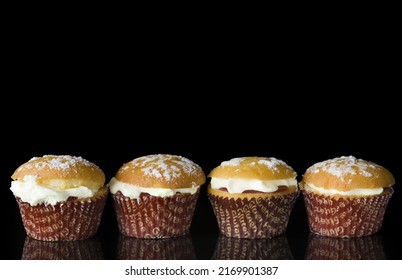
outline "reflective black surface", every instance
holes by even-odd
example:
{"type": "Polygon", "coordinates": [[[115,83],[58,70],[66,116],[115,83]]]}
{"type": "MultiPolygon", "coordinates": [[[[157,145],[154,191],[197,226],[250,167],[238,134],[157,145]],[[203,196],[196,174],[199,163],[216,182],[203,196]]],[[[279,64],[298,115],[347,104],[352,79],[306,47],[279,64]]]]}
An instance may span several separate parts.
{"type": "Polygon", "coordinates": [[[382,260],[387,259],[383,245],[381,235],[375,234],[375,235],[357,238],[332,238],[310,234],[309,236],[305,259],[312,260],[382,260]]]}
{"type": "Polygon", "coordinates": [[[59,242],[53,242],[41,241],[33,239],[28,236],[25,240],[21,259],[26,260],[99,260],[104,259],[100,241],[96,236],[91,238],[83,240],[66,242],[61,241],[59,242]]]}
{"type": "Polygon", "coordinates": [[[197,259],[191,236],[187,235],[173,238],[159,239],[140,239],[128,237],[121,235],[119,235],[118,241],[117,254],[116,258],[124,260],[134,259],[151,260],[190,260],[197,259]]]}
{"type": "Polygon", "coordinates": [[[216,244],[212,259],[223,260],[292,260],[293,256],[288,243],[286,235],[280,236],[269,239],[249,239],[231,238],[220,235],[216,244]]]}

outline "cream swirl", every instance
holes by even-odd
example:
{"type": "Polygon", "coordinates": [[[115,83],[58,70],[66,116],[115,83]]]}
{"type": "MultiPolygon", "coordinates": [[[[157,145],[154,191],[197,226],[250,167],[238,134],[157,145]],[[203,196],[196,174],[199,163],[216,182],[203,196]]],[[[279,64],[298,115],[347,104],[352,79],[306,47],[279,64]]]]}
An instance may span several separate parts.
{"type": "Polygon", "coordinates": [[[242,193],[249,190],[258,191],[267,193],[276,192],[280,186],[287,186],[285,187],[293,186],[297,186],[297,180],[293,178],[274,180],[260,180],[254,179],[232,178],[211,178],[211,188],[214,189],[226,188],[229,193],[242,193]]]}
{"type": "Polygon", "coordinates": [[[32,207],[42,203],[47,204],[55,205],[59,202],[63,202],[67,201],[69,197],[73,197],[82,198],[92,197],[97,191],[84,186],[82,186],[66,189],[56,189],[50,188],[46,186],[40,185],[37,181],[36,176],[32,175],[28,175],[24,177],[23,181],[12,181],[10,189],[16,197],[18,197],[23,201],[29,203],[32,207]]]}
{"type": "Polygon", "coordinates": [[[318,187],[313,184],[309,184],[305,183],[306,186],[316,192],[322,194],[327,195],[331,195],[352,196],[362,196],[377,195],[382,193],[383,192],[383,188],[362,188],[354,189],[347,191],[341,191],[334,189],[326,189],[319,187],[318,187]]]}
{"type": "Polygon", "coordinates": [[[169,197],[174,195],[178,193],[186,193],[195,194],[200,186],[194,186],[187,188],[159,188],[143,187],[125,183],[120,181],[113,177],[109,183],[110,191],[112,194],[116,194],[119,190],[123,195],[133,199],[138,199],[141,193],[147,193],[153,196],[160,197],[169,197]]]}

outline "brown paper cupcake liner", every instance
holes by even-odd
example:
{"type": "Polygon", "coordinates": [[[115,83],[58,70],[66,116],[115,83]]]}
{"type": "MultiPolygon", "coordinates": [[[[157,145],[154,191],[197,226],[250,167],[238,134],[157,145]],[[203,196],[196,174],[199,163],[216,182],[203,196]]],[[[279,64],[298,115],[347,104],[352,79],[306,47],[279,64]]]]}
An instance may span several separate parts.
{"type": "Polygon", "coordinates": [[[191,236],[187,235],[178,237],[162,239],[141,239],[120,235],[118,243],[118,259],[127,260],[194,260],[196,257],[192,241],[191,236]]]}
{"type": "Polygon", "coordinates": [[[120,232],[126,236],[140,238],[168,238],[188,234],[191,223],[199,192],[198,190],[195,194],[179,194],[169,197],[156,197],[143,192],[138,199],[131,199],[118,192],[112,196],[114,201],[114,205],[120,232]]]}
{"type": "Polygon", "coordinates": [[[88,239],[75,241],[61,241],[51,242],[36,240],[26,236],[21,260],[99,260],[103,259],[103,255],[100,242],[98,238],[94,237],[88,239]]]}
{"type": "Polygon", "coordinates": [[[375,196],[355,197],[348,197],[321,195],[311,191],[303,190],[303,194],[307,211],[310,230],[315,233],[326,236],[347,238],[350,237],[358,237],[370,235],[375,233],[381,228],[384,215],[388,202],[393,193],[392,188],[386,188],[383,193],[375,196]]]}
{"type": "Polygon", "coordinates": [[[363,237],[349,238],[334,238],[316,235],[311,233],[309,237],[305,259],[312,260],[384,260],[386,257],[382,244],[381,236],[375,235],[363,237]]]}
{"type": "Polygon", "coordinates": [[[69,241],[86,239],[95,235],[100,223],[103,210],[107,196],[107,190],[102,194],[90,200],[77,201],[77,200],[57,203],[57,205],[43,204],[32,206],[28,203],[22,201],[20,198],[16,197],[19,207],[24,227],[28,236],[36,240],[49,241],[69,241]]]}
{"type": "Polygon", "coordinates": [[[213,259],[222,260],[292,260],[293,258],[286,236],[283,235],[275,238],[256,239],[233,238],[220,235],[217,242],[213,256],[213,259]]]}
{"type": "Polygon", "coordinates": [[[244,238],[269,238],[281,235],[285,232],[292,209],[299,193],[297,190],[296,192],[285,194],[280,194],[267,197],[245,198],[231,198],[210,194],[208,196],[213,208],[221,234],[229,237],[244,238]]]}

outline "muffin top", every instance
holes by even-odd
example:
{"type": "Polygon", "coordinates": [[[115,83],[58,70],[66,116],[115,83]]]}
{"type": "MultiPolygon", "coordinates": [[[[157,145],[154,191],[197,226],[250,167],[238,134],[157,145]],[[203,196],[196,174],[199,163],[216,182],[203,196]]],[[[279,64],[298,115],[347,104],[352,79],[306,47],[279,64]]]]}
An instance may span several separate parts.
{"type": "Polygon", "coordinates": [[[367,161],[362,159],[358,159],[352,156],[344,156],[317,163],[307,169],[303,177],[302,182],[320,188],[328,190],[335,190],[343,192],[359,189],[374,189],[391,187],[395,184],[395,180],[392,174],[385,168],[372,162],[367,161]]]}
{"type": "Polygon", "coordinates": [[[288,190],[291,186],[293,191],[297,190],[296,172],[283,161],[272,157],[239,157],[223,162],[217,167],[212,170],[208,176],[211,177],[210,188],[208,188],[208,192],[224,191],[231,194],[256,193],[274,193],[279,191],[288,190]]]}
{"type": "Polygon", "coordinates": [[[80,157],[65,155],[45,155],[41,157],[35,157],[18,167],[11,178],[16,181],[25,181],[29,178],[34,178],[37,184],[48,188],[62,190],[84,186],[93,190],[97,190],[104,186],[105,180],[105,176],[102,170],[96,165],[80,157]]]}
{"type": "Polygon", "coordinates": [[[283,179],[296,178],[297,174],[292,168],[283,161],[272,157],[241,157],[237,158],[234,158],[230,160],[222,162],[219,166],[213,169],[208,176],[214,178],[239,178],[246,179],[269,180],[276,180],[283,179]]]}
{"type": "Polygon", "coordinates": [[[200,166],[199,166],[192,161],[184,157],[175,155],[163,154],[156,154],[139,157],[123,165],[117,172],[115,178],[119,181],[127,184],[147,188],[167,188],[172,189],[196,187],[204,184],[206,179],[203,171],[200,166]]]}

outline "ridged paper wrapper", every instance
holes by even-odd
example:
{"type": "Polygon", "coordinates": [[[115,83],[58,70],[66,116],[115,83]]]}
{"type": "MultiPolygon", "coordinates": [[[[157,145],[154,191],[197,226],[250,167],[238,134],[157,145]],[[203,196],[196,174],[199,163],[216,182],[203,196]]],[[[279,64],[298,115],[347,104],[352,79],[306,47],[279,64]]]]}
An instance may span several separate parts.
{"type": "Polygon", "coordinates": [[[83,200],[73,200],[64,202],[60,202],[54,205],[46,204],[43,203],[32,207],[29,203],[23,202],[18,196],[16,198],[20,211],[24,227],[28,236],[36,240],[49,241],[70,241],[86,239],[95,235],[100,224],[101,218],[108,192],[106,188],[94,197],[83,200]]]}
{"type": "Polygon", "coordinates": [[[239,198],[230,198],[230,196],[221,196],[209,193],[208,196],[213,208],[218,223],[219,229],[221,234],[229,237],[242,238],[269,238],[281,235],[286,231],[287,226],[292,209],[299,193],[300,192],[296,191],[291,193],[266,196],[262,196],[239,198]]]}
{"type": "Polygon", "coordinates": [[[307,211],[309,226],[311,231],[322,236],[349,238],[350,237],[358,237],[371,235],[380,230],[388,202],[393,193],[393,188],[385,188],[383,192],[378,195],[357,197],[357,196],[322,195],[312,191],[302,190],[307,211]]]}
{"type": "Polygon", "coordinates": [[[186,235],[177,237],[161,239],[147,239],[128,237],[120,234],[118,244],[118,259],[127,260],[189,260],[196,259],[195,253],[191,237],[190,235],[186,235]]]}
{"type": "Polygon", "coordinates": [[[181,193],[168,197],[157,197],[145,193],[141,193],[138,199],[132,199],[123,195],[120,191],[112,195],[120,233],[126,236],[140,238],[167,238],[184,235],[189,233],[189,231],[199,192],[199,189],[195,194],[181,193]]]}

